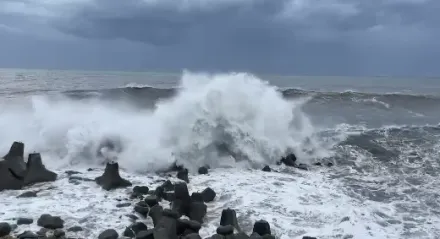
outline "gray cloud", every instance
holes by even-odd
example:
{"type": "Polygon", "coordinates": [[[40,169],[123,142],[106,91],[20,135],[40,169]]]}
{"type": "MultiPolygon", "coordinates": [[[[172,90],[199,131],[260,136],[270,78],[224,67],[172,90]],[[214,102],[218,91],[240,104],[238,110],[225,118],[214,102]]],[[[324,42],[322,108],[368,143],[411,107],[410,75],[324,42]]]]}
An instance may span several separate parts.
{"type": "Polygon", "coordinates": [[[440,7],[440,1],[432,0],[330,0],[326,1],[306,0],[192,0],[188,1],[178,0],[77,0],[47,0],[43,1],[29,0],[14,1],[2,0],[0,4],[0,29],[20,29],[32,34],[31,28],[36,29],[46,37],[58,34],[66,39],[70,36],[83,42],[90,41],[111,42],[119,39],[138,43],[139,48],[148,49],[149,57],[145,68],[151,67],[176,69],[187,68],[221,70],[245,70],[280,73],[319,74],[418,74],[435,71],[432,61],[440,60],[440,53],[432,48],[440,47],[435,39],[439,36],[440,15],[436,14],[440,7]],[[426,61],[424,65],[420,67],[420,61],[426,61]]]}

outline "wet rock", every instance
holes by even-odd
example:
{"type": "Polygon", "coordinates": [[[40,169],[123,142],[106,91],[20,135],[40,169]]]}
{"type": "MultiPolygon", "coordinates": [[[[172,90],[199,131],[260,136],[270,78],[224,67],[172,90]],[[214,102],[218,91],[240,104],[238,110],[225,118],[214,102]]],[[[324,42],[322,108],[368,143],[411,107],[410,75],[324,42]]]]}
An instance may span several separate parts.
{"type": "Polygon", "coordinates": [[[22,233],[17,236],[20,239],[37,239],[38,237],[38,235],[33,232],[29,231],[26,231],[22,233]]]}
{"type": "Polygon", "coordinates": [[[33,191],[28,191],[23,193],[16,197],[19,198],[26,198],[37,197],[37,193],[33,191]]]}
{"type": "Polygon", "coordinates": [[[203,202],[204,200],[203,201],[203,197],[202,193],[197,192],[193,192],[191,195],[191,200],[197,202],[203,202]]]}
{"type": "Polygon", "coordinates": [[[225,239],[225,237],[223,236],[218,234],[214,234],[214,235],[207,239],[225,239]]]}
{"type": "Polygon", "coordinates": [[[307,236],[303,236],[302,239],[318,239],[315,237],[307,236]]]}
{"type": "Polygon", "coordinates": [[[149,191],[149,188],[146,186],[135,186],[132,191],[132,197],[135,198],[143,195],[147,195],[149,191]]]}
{"type": "Polygon", "coordinates": [[[117,206],[115,207],[120,208],[127,207],[131,206],[131,203],[120,203],[115,205],[117,206]]]}
{"type": "Polygon", "coordinates": [[[297,159],[295,155],[296,154],[291,153],[286,156],[281,158],[281,163],[285,164],[287,166],[294,167],[295,165],[295,163],[297,159]]]}
{"type": "Polygon", "coordinates": [[[125,229],[123,236],[131,238],[135,237],[139,232],[143,231],[147,231],[148,229],[148,228],[144,223],[140,222],[135,222],[137,223],[134,223],[125,229]]]}
{"type": "Polygon", "coordinates": [[[271,172],[271,168],[267,165],[263,167],[262,171],[267,172],[271,172]]]}
{"type": "Polygon", "coordinates": [[[102,187],[104,189],[109,191],[110,190],[118,188],[128,187],[132,185],[128,180],[122,178],[119,173],[119,167],[118,163],[107,163],[106,166],[105,171],[103,175],[96,178],[95,179],[96,183],[102,187]]]}
{"type": "Polygon", "coordinates": [[[216,196],[216,194],[214,190],[209,187],[204,190],[203,190],[201,194],[202,194],[203,200],[205,202],[212,202],[216,196]]]}
{"type": "Polygon", "coordinates": [[[40,216],[40,217],[37,221],[37,225],[44,228],[51,229],[60,229],[64,227],[64,222],[60,217],[56,216],[52,216],[49,214],[44,214],[40,216]]]}
{"type": "Polygon", "coordinates": [[[47,169],[44,165],[42,161],[41,154],[39,153],[31,153],[28,157],[26,174],[24,178],[24,184],[26,185],[30,185],[35,183],[46,182],[51,182],[56,180],[57,178],[57,174],[47,169]]]}
{"type": "Polygon", "coordinates": [[[261,237],[264,239],[276,239],[275,236],[267,234],[261,237]]]}
{"type": "Polygon", "coordinates": [[[184,234],[185,231],[189,231],[192,233],[198,233],[201,228],[202,224],[198,222],[193,220],[182,219],[178,219],[177,222],[177,234],[179,235],[184,234]]]}
{"type": "Polygon", "coordinates": [[[159,221],[155,227],[158,228],[165,229],[167,235],[169,239],[177,239],[177,220],[176,218],[177,214],[173,213],[171,210],[167,209],[166,208],[163,212],[163,216],[161,217],[159,221]]]}
{"type": "Polygon", "coordinates": [[[271,235],[271,232],[270,225],[267,221],[263,220],[260,220],[255,222],[253,228],[253,232],[259,234],[261,236],[267,235],[271,235]]]}
{"type": "Polygon", "coordinates": [[[138,218],[138,217],[132,214],[126,214],[128,215],[124,215],[130,219],[130,220],[135,221],[140,218],[138,218]]]}
{"type": "Polygon", "coordinates": [[[207,174],[208,174],[208,168],[203,166],[198,169],[198,173],[202,175],[207,174]]]}
{"type": "Polygon", "coordinates": [[[202,239],[198,233],[192,233],[187,235],[183,238],[186,239],[202,239]]]}
{"type": "Polygon", "coordinates": [[[24,157],[24,143],[16,141],[14,141],[11,146],[8,153],[3,157],[6,160],[11,160],[16,158],[17,157],[25,158],[24,157]]]}
{"type": "Polygon", "coordinates": [[[262,239],[262,235],[261,237],[258,233],[253,233],[250,235],[250,239],[262,239]]]}
{"type": "Polygon", "coordinates": [[[119,235],[114,229],[108,229],[104,231],[100,234],[99,233],[98,239],[118,239],[119,235]]]}
{"type": "Polygon", "coordinates": [[[189,183],[188,170],[189,169],[184,169],[186,168],[179,170],[177,173],[177,178],[178,178],[186,182],[187,183],[189,183]]]}
{"type": "Polygon", "coordinates": [[[148,215],[150,208],[149,208],[147,203],[143,201],[141,201],[137,203],[136,204],[134,208],[134,211],[138,213],[144,217],[146,217],[148,215]]]}
{"type": "Polygon", "coordinates": [[[161,186],[158,186],[154,191],[150,191],[150,195],[154,195],[157,196],[158,200],[159,199],[163,198],[165,193],[165,189],[161,186]]]}
{"type": "Polygon", "coordinates": [[[176,236],[169,236],[169,230],[168,232],[166,228],[155,228],[154,232],[153,230],[154,239],[174,239],[178,237],[176,236]]]}
{"type": "Polygon", "coordinates": [[[223,210],[221,215],[220,224],[221,226],[232,225],[236,230],[241,231],[239,226],[235,210],[228,208],[223,210]]]}
{"type": "Polygon", "coordinates": [[[165,191],[174,191],[174,184],[169,180],[168,180],[164,182],[161,186],[164,190],[165,191]]]}
{"type": "Polygon", "coordinates": [[[302,170],[308,170],[308,166],[305,164],[297,164],[299,165],[295,165],[294,167],[302,170]]]}
{"type": "Polygon", "coordinates": [[[55,230],[54,230],[53,234],[55,238],[58,238],[63,237],[67,234],[62,230],[61,229],[57,229],[55,230]]]}
{"type": "Polygon", "coordinates": [[[165,209],[162,211],[162,215],[168,217],[172,218],[177,219],[180,217],[177,212],[174,211],[170,209],[165,209]]]}
{"type": "Polygon", "coordinates": [[[11,226],[7,223],[4,222],[0,223],[0,237],[6,236],[10,234],[12,230],[11,226]]]}
{"type": "Polygon", "coordinates": [[[175,185],[175,199],[172,204],[172,209],[180,214],[178,216],[185,215],[189,216],[189,214],[191,207],[191,198],[189,195],[188,189],[186,183],[178,183],[176,184],[175,185]]]}
{"type": "Polygon", "coordinates": [[[152,229],[150,230],[145,230],[141,231],[136,234],[136,239],[155,239],[154,235],[154,231],[152,229]]]}
{"type": "Polygon", "coordinates": [[[167,201],[172,202],[175,200],[175,193],[173,192],[164,192],[163,197],[163,199],[167,201]]]}
{"type": "Polygon", "coordinates": [[[158,205],[156,205],[152,207],[149,213],[149,215],[152,219],[153,220],[153,224],[156,228],[156,226],[163,214],[163,210],[162,206],[158,205]]]}
{"type": "Polygon", "coordinates": [[[69,176],[71,176],[77,174],[82,174],[80,172],[71,170],[68,170],[64,172],[69,176]]]}
{"type": "Polygon", "coordinates": [[[73,233],[78,232],[84,231],[83,230],[83,228],[79,226],[74,226],[66,230],[69,232],[75,232],[73,233]]]}
{"type": "Polygon", "coordinates": [[[247,234],[243,232],[239,232],[239,233],[234,234],[234,238],[237,239],[248,239],[250,238],[247,234]]]}
{"type": "Polygon", "coordinates": [[[15,174],[14,174],[13,170],[10,166],[10,164],[14,164],[14,162],[9,162],[5,160],[1,159],[0,160],[0,191],[7,190],[18,190],[22,188],[23,186],[23,182],[21,178],[15,174]]]}
{"type": "Polygon", "coordinates": [[[203,220],[207,212],[207,206],[202,202],[192,202],[190,206],[190,210],[188,215],[187,216],[192,220],[194,220],[200,223],[203,223],[203,220]]]}
{"type": "Polygon", "coordinates": [[[16,225],[29,225],[33,223],[34,221],[33,219],[29,218],[18,218],[16,223],[18,224],[16,225]]]}
{"type": "Polygon", "coordinates": [[[46,234],[49,232],[51,232],[50,234],[54,234],[52,232],[50,229],[44,228],[40,228],[40,230],[36,232],[37,235],[41,237],[45,237],[49,236],[46,234]]]}
{"type": "Polygon", "coordinates": [[[224,226],[219,226],[216,231],[218,235],[219,234],[225,236],[233,234],[234,230],[234,227],[231,225],[228,225],[224,226]]]}
{"type": "Polygon", "coordinates": [[[24,185],[22,181],[26,173],[26,165],[23,158],[24,144],[20,142],[13,142],[8,153],[0,160],[0,191],[5,190],[16,190],[21,189],[24,185]]]}
{"type": "Polygon", "coordinates": [[[144,200],[147,204],[150,207],[152,207],[158,204],[158,201],[157,196],[153,195],[151,195],[147,196],[144,200]]]}

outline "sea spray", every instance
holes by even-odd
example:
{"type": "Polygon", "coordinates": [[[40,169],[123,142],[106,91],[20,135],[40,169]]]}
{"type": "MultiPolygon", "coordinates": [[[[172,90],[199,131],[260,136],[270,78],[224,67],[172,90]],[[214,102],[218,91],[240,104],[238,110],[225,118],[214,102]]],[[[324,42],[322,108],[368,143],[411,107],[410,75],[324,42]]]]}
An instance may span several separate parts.
{"type": "Polygon", "coordinates": [[[45,160],[54,164],[102,164],[106,156],[118,161],[122,167],[130,170],[143,171],[153,171],[166,168],[176,161],[191,169],[206,164],[214,166],[236,166],[259,167],[264,164],[274,163],[288,150],[293,150],[301,160],[326,155],[315,135],[315,128],[300,109],[307,99],[285,100],[275,87],[251,75],[243,73],[217,74],[207,74],[184,72],[178,92],[174,97],[158,102],[155,109],[141,109],[126,102],[119,102],[94,99],[83,99],[59,98],[55,101],[51,97],[42,96],[32,97],[32,108],[8,108],[0,113],[0,129],[2,133],[1,151],[7,148],[13,140],[20,140],[27,144],[26,151],[41,151],[45,160]],[[118,140],[118,150],[113,153],[111,147],[103,149],[103,143],[113,138],[118,140]],[[222,145],[227,152],[219,152],[222,145]],[[306,147],[314,148],[305,152],[306,147]]]}

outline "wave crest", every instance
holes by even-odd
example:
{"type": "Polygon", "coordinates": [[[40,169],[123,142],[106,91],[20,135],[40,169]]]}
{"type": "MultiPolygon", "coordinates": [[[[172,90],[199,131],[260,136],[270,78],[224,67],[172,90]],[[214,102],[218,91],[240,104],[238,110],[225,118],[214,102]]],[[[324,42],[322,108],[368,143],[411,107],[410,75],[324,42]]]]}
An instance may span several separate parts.
{"type": "Polygon", "coordinates": [[[123,167],[138,171],[154,171],[164,169],[176,161],[191,169],[207,164],[214,166],[221,166],[233,164],[254,167],[276,162],[287,150],[294,151],[300,159],[306,160],[312,158],[328,154],[315,135],[315,129],[301,109],[307,98],[285,100],[277,88],[251,75],[243,73],[219,74],[201,74],[184,72],[179,89],[174,96],[157,103],[155,110],[141,109],[123,102],[107,102],[97,99],[77,101],[67,98],[54,100],[47,97],[34,97],[32,103],[33,109],[10,109],[0,115],[0,129],[8,134],[3,139],[2,150],[7,149],[13,140],[20,140],[25,142],[29,151],[40,151],[47,154],[52,159],[63,158],[62,162],[75,163],[103,163],[98,157],[103,155],[103,144],[109,146],[108,140],[113,137],[118,139],[118,150],[112,151],[112,147],[105,147],[105,154],[117,159],[123,167]],[[24,127],[10,127],[18,121],[24,123],[24,127]]]}

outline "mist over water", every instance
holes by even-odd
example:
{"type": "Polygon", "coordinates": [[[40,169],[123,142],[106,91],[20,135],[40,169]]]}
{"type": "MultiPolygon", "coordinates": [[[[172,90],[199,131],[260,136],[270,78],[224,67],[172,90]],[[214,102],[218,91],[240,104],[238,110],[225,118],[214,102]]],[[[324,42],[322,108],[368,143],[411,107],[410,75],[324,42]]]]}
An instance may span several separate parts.
{"type": "Polygon", "coordinates": [[[0,130],[2,134],[1,151],[6,152],[12,141],[17,140],[25,142],[27,152],[35,151],[42,152],[45,159],[56,165],[73,164],[93,165],[102,163],[107,159],[117,160],[122,166],[130,170],[143,171],[154,171],[167,168],[175,161],[191,169],[207,164],[216,167],[220,166],[261,167],[266,164],[273,164],[288,151],[292,151],[305,161],[318,157],[328,156],[327,150],[318,140],[315,129],[307,117],[302,111],[302,105],[308,101],[306,97],[290,100],[284,99],[276,87],[251,75],[242,73],[209,75],[184,72],[179,89],[175,96],[159,101],[154,108],[141,108],[122,100],[118,102],[95,98],[81,99],[74,99],[59,95],[55,97],[43,96],[33,96],[29,98],[30,102],[23,101],[21,107],[14,106],[3,108],[0,119],[0,130]],[[219,154],[218,145],[227,145],[227,151],[232,152],[236,159],[227,154],[219,154]]]}

